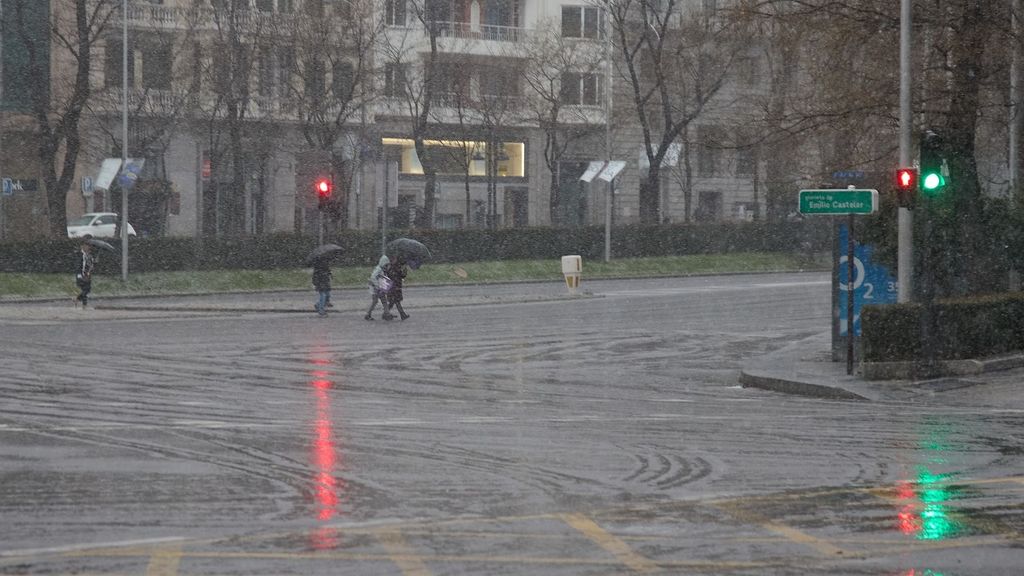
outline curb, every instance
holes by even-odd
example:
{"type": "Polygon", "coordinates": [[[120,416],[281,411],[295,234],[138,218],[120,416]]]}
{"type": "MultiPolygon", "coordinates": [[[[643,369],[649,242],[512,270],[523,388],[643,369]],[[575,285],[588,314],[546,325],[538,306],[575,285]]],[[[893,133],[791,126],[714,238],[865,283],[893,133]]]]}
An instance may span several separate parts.
{"type": "MultiPolygon", "coordinates": [[[[652,279],[744,276],[768,274],[791,274],[828,272],[829,269],[808,268],[796,270],[774,270],[665,274],[656,274],[621,276],[604,276],[586,277],[582,280],[633,280],[652,279]]],[[[204,296],[239,294],[267,294],[297,292],[308,290],[302,286],[292,288],[274,288],[251,290],[243,290],[149,293],[103,295],[104,300],[204,296]]],[[[446,287],[479,286],[510,284],[533,284],[564,283],[564,278],[542,279],[482,281],[423,283],[408,284],[409,287],[446,287]]],[[[0,305],[11,304],[62,302],[74,296],[70,293],[66,296],[42,296],[36,297],[0,296],[0,305]]],[[[335,286],[332,290],[365,290],[365,284],[335,286]]]]}
{"type": "Polygon", "coordinates": [[[742,370],[738,381],[744,388],[755,388],[790,394],[817,398],[866,401],[871,401],[870,399],[842,388],[782,378],[752,371],[742,370]]]}

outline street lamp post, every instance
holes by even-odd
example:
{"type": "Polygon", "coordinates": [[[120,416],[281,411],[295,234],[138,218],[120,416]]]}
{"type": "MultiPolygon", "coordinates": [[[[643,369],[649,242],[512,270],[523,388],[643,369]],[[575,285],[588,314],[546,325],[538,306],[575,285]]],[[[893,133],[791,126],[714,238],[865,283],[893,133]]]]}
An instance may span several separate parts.
{"type": "MultiPolygon", "coordinates": [[[[127,24],[128,18],[128,0],[122,0],[122,147],[122,171],[127,168],[128,158],[128,28],[127,24]]],[[[121,263],[122,281],[126,283],[128,276],[128,263],[129,259],[128,246],[128,183],[122,180],[121,185],[121,263]]]]}

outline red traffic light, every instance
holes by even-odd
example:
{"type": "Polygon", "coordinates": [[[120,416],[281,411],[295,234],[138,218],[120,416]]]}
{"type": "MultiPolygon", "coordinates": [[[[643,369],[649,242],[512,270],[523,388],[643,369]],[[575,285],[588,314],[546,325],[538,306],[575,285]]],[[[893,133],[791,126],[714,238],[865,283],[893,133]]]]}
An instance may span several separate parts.
{"type": "Polygon", "coordinates": [[[911,190],[916,189],[917,185],[918,175],[917,170],[913,168],[899,168],[896,172],[896,188],[899,190],[911,190]]]}
{"type": "Polygon", "coordinates": [[[332,183],[329,179],[321,178],[316,181],[315,185],[315,189],[318,195],[322,198],[326,198],[330,196],[332,191],[332,183]]]}

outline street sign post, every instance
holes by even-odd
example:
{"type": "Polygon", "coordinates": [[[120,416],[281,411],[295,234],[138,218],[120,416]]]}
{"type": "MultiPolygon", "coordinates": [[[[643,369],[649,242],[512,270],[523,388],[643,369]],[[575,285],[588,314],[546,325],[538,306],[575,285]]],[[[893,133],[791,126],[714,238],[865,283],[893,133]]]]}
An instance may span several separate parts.
{"type": "Polygon", "coordinates": [[[799,191],[799,213],[807,215],[833,215],[856,214],[869,214],[878,211],[878,191],[873,189],[811,189],[799,191]]]}
{"type": "Polygon", "coordinates": [[[848,266],[847,281],[847,317],[848,321],[847,340],[847,374],[853,374],[854,354],[854,335],[853,324],[854,314],[855,266],[854,215],[875,213],[878,209],[878,191],[873,189],[858,189],[852,187],[845,189],[812,189],[799,191],[798,201],[799,213],[807,215],[847,215],[847,262],[848,266]]]}

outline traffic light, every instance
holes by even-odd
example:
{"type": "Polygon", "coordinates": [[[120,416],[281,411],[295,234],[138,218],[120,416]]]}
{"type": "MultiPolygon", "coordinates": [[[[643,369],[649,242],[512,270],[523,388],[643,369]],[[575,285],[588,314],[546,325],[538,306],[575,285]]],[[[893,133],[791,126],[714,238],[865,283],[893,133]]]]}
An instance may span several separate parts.
{"type": "Polygon", "coordinates": [[[315,182],[314,187],[318,197],[318,206],[320,210],[325,209],[331,197],[333,189],[333,182],[328,178],[318,178],[315,182]]]}
{"type": "Polygon", "coordinates": [[[947,185],[948,169],[944,156],[944,142],[941,136],[928,129],[922,136],[920,142],[920,168],[919,187],[922,193],[928,196],[939,196],[945,191],[947,185]]]}
{"type": "Polygon", "coordinates": [[[918,174],[916,168],[898,168],[895,173],[895,187],[898,206],[905,208],[912,208],[914,204],[914,199],[917,191],[918,183],[918,174]]]}

